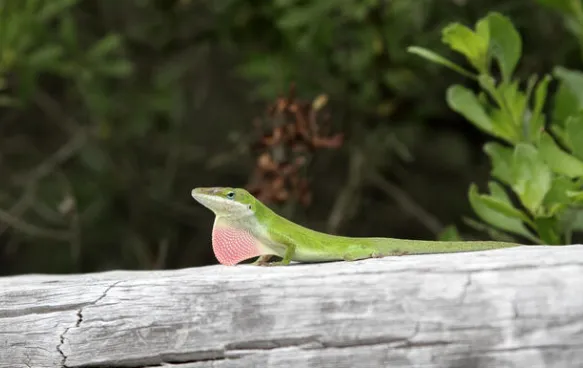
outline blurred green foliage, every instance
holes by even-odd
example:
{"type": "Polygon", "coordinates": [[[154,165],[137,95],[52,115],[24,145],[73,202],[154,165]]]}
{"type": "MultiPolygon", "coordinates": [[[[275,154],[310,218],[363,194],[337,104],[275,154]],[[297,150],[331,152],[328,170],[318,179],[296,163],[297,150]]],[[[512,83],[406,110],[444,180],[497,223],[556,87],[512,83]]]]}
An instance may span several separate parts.
{"type": "Polygon", "coordinates": [[[485,223],[478,223],[476,227],[487,230],[492,236],[501,237],[497,232],[501,230],[540,244],[562,244],[571,242],[573,231],[583,231],[583,157],[580,153],[583,149],[583,99],[583,73],[558,66],[553,70],[559,85],[548,120],[544,112],[551,99],[548,92],[551,75],[540,77],[533,75],[522,85],[514,76],[522,51],[522,40],[510,19],[498,13],[490,13],[476,23],[475,31],[459,23],[453,23],[442,29],[443,42],[463,55],[478,73],[473,73],[450,61],[425,49],[411,47],[410,51],[454,70],[477,81],[481,89],[480,95],[461,85],[454,85],[448,88],[446,97],[449,106],[481,130],[500,140],[486,143],[484,150],[491,160],[493,181],[487,183],[491,194],[480,194],[475,183],[470,186],[469,199],[474,211],[485,223]],[[502,184],[508,186],[520,203],[513,203],[502,184]]]}
{"type": "MultiPolygon", "coordinates": [[[[0,4],[0,179],[0,272],[83,272],[115,268],[175,268],[215,262],[208,242],[212,217],[189,198],[191,187],[207,185],[245,185],[254,166],[249,144],[253,138],[252,122],[277,96],[286,94],[292,82],[301,97],[310,100],[325,92],[335,129],[348,136],[344,150],[318,154],[309,174],[315,199],[309,210],[296,212],[293,219],[315,228],[346,234],[434,238],[451,222],[448,234],[468,238],[485,236],[458,222],[478,201],[501,202],[497,185],[490,196],[474,193],[470,202],[465,194],[470,183],[487,184],[492,160],[495,177],[518,195],[521,206],[508,205],[503,215],[508,224],[536,225],[533,240],[566,241],[565,230],[548,221],[571,208],[565,205],[569,175],[575,175],[581,158],[577,108],[580,99],[581,23],[579,1],[425,0],[343,0],[339,2],[280,0],[269,2],[250,0],[199,1],[185,0],[3,0],[0,4]],[[489,42],[461,24],[473,24],[491,11],[504,15],[490,37],[500,42],[491,54],[501,64],[502,84],[487,69],[490,58],[483,53],[489,42]],[[541,170],[549,172],[550,186],[531,188],[531,181],[505,181],[499,177],[506,150],[525,167],[525,177],[541,170]],[[461,76],[406,51],[413,44],[461,66],[460,54],[470,56],[468,64],[482,74],[481,83],[462,88],[474,78],[469,66],[461,76]],[[551,113],[546,93],[548,80],[541,78],[526,84],[514,82],[550,72],[561,82],[551,113]],[[515,119],[530,100],[528,120],[534,122],[527,139],[508,119],[515,119]],[[535,127],[548,115],[553,123],[552,138],[536,138],[535,127]],[[481,145],[495,138],[505,143],[488,142],[485,155],[481,145]],[[560,161],[545,155],[561,155],[560,161]],[[523,47],[515,49],[517,37],[523,47]]],[[[578,200],[577,187],[570,188],[571,200],[578,200]]]]}

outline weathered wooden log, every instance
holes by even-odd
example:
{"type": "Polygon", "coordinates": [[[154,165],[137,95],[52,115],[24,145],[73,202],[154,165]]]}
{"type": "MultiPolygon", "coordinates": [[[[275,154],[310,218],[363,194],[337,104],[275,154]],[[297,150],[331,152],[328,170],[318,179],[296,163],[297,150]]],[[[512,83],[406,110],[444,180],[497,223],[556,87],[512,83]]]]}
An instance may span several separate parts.
{"type": "Polygon", "coordinates": [[[531,247],[467,253],[411,256],[283,267],[214,266],[168,271],[125,271],[72,275],[28,275],[0,278],[0,367],[189,367],[470,367],[583,367],[583,245],[560,247],[531,247]]]}

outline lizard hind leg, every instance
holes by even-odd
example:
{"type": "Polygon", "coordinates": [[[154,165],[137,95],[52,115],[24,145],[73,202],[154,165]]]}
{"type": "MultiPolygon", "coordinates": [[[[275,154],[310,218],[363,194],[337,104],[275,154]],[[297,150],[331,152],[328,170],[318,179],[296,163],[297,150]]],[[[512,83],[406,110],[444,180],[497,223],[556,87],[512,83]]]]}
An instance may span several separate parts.
{"type": "Polygon", "coordinates": [[[342,255],[343,261],[353,261],[371,258],[382,258],[393,254],[385,254],[378,250],[378,249],[361,245],[361,246],[355,248],[349,249],[342,255]]]}
{"type": "Polygon", "coordinates": [[[342,259],[345,261],[355,261],[373,257],[373,255],[371,254],[364,254],[360,251],[352,252],[348,251],[342,255],[342,259]]]}

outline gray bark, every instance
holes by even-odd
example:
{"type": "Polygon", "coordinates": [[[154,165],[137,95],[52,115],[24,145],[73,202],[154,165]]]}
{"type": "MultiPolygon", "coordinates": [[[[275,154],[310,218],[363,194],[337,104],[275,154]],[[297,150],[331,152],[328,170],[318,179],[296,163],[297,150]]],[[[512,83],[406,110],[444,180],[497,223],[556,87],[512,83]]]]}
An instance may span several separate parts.
{"type": "Polygon", "coordinates": [[[466,253],[410,256],[283,267],[215,266],[168,271],[116,271],[92,274],[66,275],[28,275],[0,278],[0,367],[135,367],[158,366],[186,368],[217,367],[583,367],[583,245],[558,247],[530,247],[466,253]]]}

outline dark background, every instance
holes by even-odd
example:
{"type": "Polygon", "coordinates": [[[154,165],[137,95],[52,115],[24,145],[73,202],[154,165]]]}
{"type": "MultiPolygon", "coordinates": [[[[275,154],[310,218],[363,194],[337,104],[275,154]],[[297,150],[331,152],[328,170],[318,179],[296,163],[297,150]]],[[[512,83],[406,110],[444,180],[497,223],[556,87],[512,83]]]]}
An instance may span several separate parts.
{"type": "Polygon", "coordinates": [[[535,1],[436,0],[344,1],[244,0],[198,1],[146,0],[2,0],[0,13],[0,274],[87,272],[119,268],[140,269],[191,267],[215,263],[210,244],[213,214],[189,197],[193,186],[246,186],[282,214],[311,228],[346,235],[436,239],[449,224],[457,225],[464,239],[486,239],[489,235],[472,230],[462,219],[473,215],[467,199],[467,188],[472,181],[483,187],[491,169],[481,147],[488,138],[447,107],[444,92],[450,84],[461,83],[476,88],[469,80],[406,52],[408,45],[426,46],[467,66],[464,60],[441,44],[441,29],[453,20],[471,26],[490,11],[497,11],[511,18],[523,37],[523,55],[517,77],[550,72],[554,65],[580,68],[580,51],[575,38],[567,31],[560,16],[535,1]],[[265,144],[281,121],[294,122],[311,114],[322,130],[328,123],[330,132],[321,134],[330,147],[313,146],[296,138],[284,144],[265,144]],[[310,163],[282,182],[282,177],[297,155],[310,163]],[[258,174],[266,167],[259,158],[266,154],[278,165],[268,176],[258,174]],[[324,94],[328,103],[316,113],[308,111],[310,103],[324,94]],[[299,113],[275,114],[273,108],[299,108],[299,113]],[[328,138],[341,133],[342,144],[328,138]],[[290,154],[291,146],[309,150],[290,154]],[[291,89],[295,99],[287,101],[291,89]]]}

